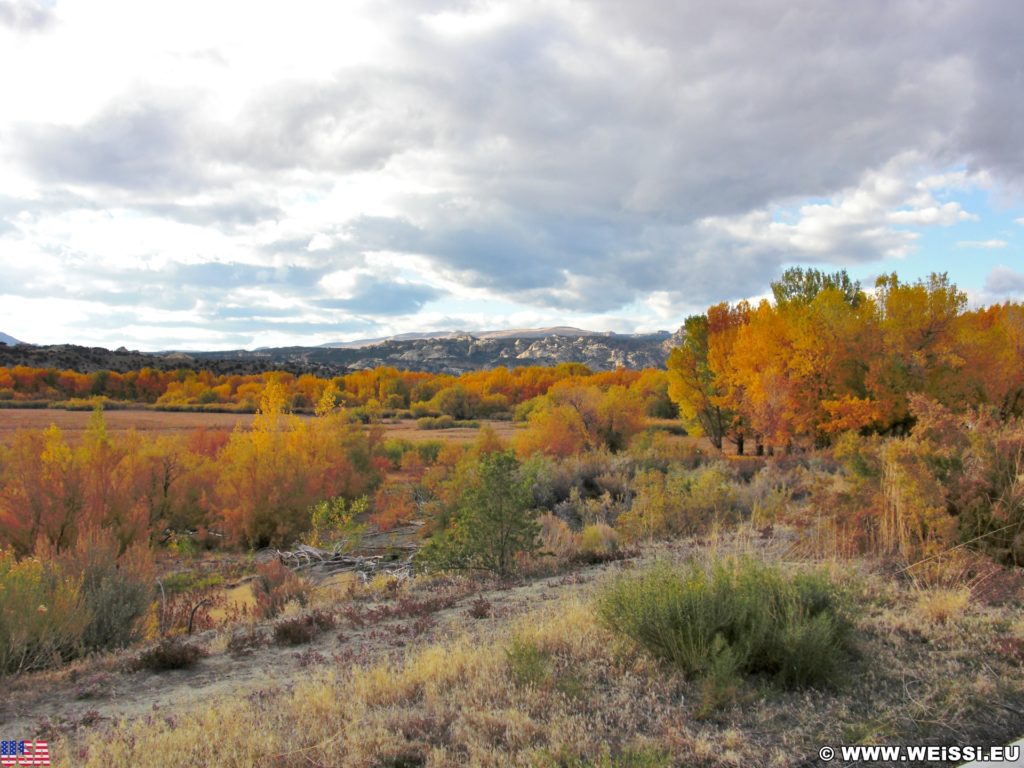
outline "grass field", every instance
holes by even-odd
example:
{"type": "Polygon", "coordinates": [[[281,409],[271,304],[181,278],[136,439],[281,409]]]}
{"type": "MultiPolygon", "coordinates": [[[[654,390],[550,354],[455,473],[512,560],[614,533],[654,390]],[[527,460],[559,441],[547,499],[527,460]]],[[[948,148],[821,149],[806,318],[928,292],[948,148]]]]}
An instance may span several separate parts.
{"type": "MultiPolygon", "coordinates": [[[[147,434],[178,434],[199,428],[233,430],[238,424],[247,429],[254,418],[252,414],[177,412],[146,410],[111,410],[104,413],[108,431],[112,433],[123,432],[133,429],[147,434]]],[[[0,444],[9,444],[18,429],[45,429],[54,423],[64,433],[69,442],[76,443],[88,426],[91,412],[50,409],[2,409],[0,413],[0,444]]],[[[479,430],[475,428],[461,428],[442,430],[418,430],[413,420],[382,424],[388,438],[400,438],[412,441],[435,440],[466,442],[474,440],[479,430]]],[[[506,421],[480,421],[491,425],[503,439],[511,438],[516,428],[513,423],[506,421]]],[[[302,415],[303,419],[314,418],[302,415]]]]}

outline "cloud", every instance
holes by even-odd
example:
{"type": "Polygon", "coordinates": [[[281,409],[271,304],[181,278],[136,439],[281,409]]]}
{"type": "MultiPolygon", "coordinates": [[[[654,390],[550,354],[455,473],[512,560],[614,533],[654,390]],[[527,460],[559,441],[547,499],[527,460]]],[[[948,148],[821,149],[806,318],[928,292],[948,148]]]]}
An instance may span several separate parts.
{"type": "Polygon", "coordinates": [[[284,322],[260,309],[299,312],[310,327],[355,316],[390,328],[448,301],[502,302],[540,313],[620,317],[627,307],[650,306],[665,319],[711,302],[759,293],[789,262],[858,266],[911,255],[928,227],[952,227],[977,217],[957,196],[980,181],[1024,191],[1024,144],[1016,42],[1024,33],[1024,19],[1010,0],[974,6],[864,2],[825,7],[813,2],[628,3],[574,0],[559,4],[432,2],[396,5],[376,2],[333,8],[298,1],[287,15],[253,7],[242,35],[230,14],[186,1],[172,11],[119,8],[134,35],[104,37],[96,19],[106,11],[0,2],[0,24],[10,27],[31,8],[46,10],[53,34],[31,36],[31,47],[0,60],[38,73],[32,89],[11,88],[0,126],[0,236],[54,259],[54,269],[18,288],[124,307],[152,300],[201,314],[218,305],[239,311],[234,318],[200,315],[215,322],[284,322]],[[387,251],[396,261],[386,271],[374,265],[373,254],[387,251]],[[339,273],[352,278],[336,292],[324,278],[339,273]]]}
{"type": "Polygon", "coordinates": [[[1000,249],[1008,246],[1008,241],[997,239],[990,239],[979,241],[957,241],[955,245],[959,248],[982,249],[1000,249]]]}
{"type": "Polygon", "coordinates": [[[183,106],[159,105],[130,101],[113,107],[82,126],[24,124],[17,127],[13,141],[22,162],[39,181],[165,193],[198,190],[208,174],[194,156],[198,148],[186,134],[190,114],[183,106]]]}
{"type": "Polygon", "coordinates": [[[44,3],[30,0],[0,0],[0,26],[4,26],[17,31],[42,31],[52,26],[55,22],[55,17],[52,7],[44,3]]]}
{"type": "Polygon", "coordinates": [[[316,299],[312,302],[316,307],[345,310],[354,314],[374,316],[409,315],[418,312],[428,302],[439,298],[444,294],[433,286],[390,281],[371,278],[361,278],[352,286],[350,298],[326,298],[316,299]]]}
{"type": "Polygon", "coordinates": [[[1000,297],[1004,297],[1014,294],[1024,294],[1024,274],[1005,266],[997,266],[988,275],[985,282],[985,291],[1000,297]]]}

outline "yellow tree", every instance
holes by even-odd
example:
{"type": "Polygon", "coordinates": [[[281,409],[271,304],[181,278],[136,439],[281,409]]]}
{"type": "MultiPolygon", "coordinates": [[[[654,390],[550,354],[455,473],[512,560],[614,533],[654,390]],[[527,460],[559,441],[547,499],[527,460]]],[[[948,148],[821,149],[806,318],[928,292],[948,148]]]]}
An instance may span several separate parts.
{"type": "Polygon", "coordinates": [[[894,273],[876,280],[876,314],[882,349],[871,361],[866,377],[867,387],[882,410],[882,417],[888,431],[905,432],[912,423],[908,397],[913,393],[921,393],[945,405],[958,406],[965,363],[957,342],[958,319],[966,307],[967,297],[950,282],[946,274],[931,274],[927,280],[902,284],[894,273]]]}
{"type": "Polygon", "coordinates": [[[711,443],[720,450],[726,437],[736,445],[738,452],[742,454],[746,434],[740,413],[742,394],[728,378],[732,348],[739,330],[749,320],[750,308],[746,302],[740,302],[735,307],[722,303],[710,307],[705,315],[690,316],[684,323],[684,337],[682,345],[671,352],[667,362],[669,377],[668,394],[679,410],[681,417],[691,434],[707,436],[711,443]]]}

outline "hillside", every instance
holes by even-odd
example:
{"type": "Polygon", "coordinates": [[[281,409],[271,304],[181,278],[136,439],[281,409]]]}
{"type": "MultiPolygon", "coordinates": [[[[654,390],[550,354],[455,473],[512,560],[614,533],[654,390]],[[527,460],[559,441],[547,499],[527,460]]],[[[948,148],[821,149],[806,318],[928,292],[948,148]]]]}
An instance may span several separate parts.
{"type": "Polygon", "coordinates": [[[669,351],[680,340],[667,332],[637,335],[601,334],[577,329],[557,328],[543,335],[531,330],[452,335],[427,338],[393,338],[360,347],[306,347],[302,346],[230,351],[149,353],[67,345],[0,347],[0,366],[25,365],[40,368],[58,368],[89,372],[105,369],[122,372],[148,367],[166,370],[181,368],[210,370],[215,373],[256,373],[273,369],[330,375],[383,366],[453,374],[502,366],[555,365],[562,363],[582,363],[594,370],[613,370],[619,367],[638,369],[663,366],[669,351]]]}

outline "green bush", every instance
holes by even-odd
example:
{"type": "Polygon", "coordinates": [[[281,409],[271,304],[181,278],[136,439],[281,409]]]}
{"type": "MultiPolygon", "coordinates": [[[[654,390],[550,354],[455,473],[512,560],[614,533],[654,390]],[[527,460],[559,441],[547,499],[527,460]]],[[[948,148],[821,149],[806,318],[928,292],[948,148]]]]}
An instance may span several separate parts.
{"type": "Polygon", "coordinates": [[[104,565],[92,565],[84,571],[82,583],[82,595],[90,616],[90,621],[83,636],[83,643],[86,648],[98,650],[123,647],[139,639],[142,633],[142,622],[152,602],[152,588],[149,582],[140,581],[131,574],[125,574],[111,562],[104,565]]]}
{"type": "Polygon", "coordinates": [[[139,638],[152,600],[152,567],[148,551],[140,545],[119,556],[117,543],[98,534],[82,533],[72,549],[59,555],[45,552],[41,556],[17,560],[12,552],[0,552],[0,674],[35,670],[70,660],[85,651],[122,647],[139,638]]]}
{"type": "Polygon", "coordinates": [[[422,463],[426,465],[432,465],[436,463],[439,456],[444,445],[440,440],[426,440],[416,443],[416,450],[422,463]]]}
{"type": "Polygon", "coordinates": [[[415,448],[414,444],[408,440],[400,439],[389,439],[384,441],[376,451],[382,456],[388,459],[392,469],[399,469],[404,455],[415,448]]]}
{"type": "Polygon", "coordinates": [[[439,430],[457,428],[479,428],[481,422],[474,420],[465,420],[455,419],[449,415],[442,415],[435,417],[425,417],[416,419],[416,428],[420,430],[439,430]]]}
{"type": "Polygon", "coordinates": [[[741,674],[766,674],[780,686],[788,688],[835,684],[851,651],[850,627],[837,589],[819,572],[786,573],[779,567],[749,558],[719,560],[706,567],[694,562],[681,571],[662,564],[637,577],[625,577],[610,585],[599,599],[598,612],[604,625],[629,637],[659,658],[704,681],[706,701],[714,706],[729,698],[727,693],[741,674]]]}
{"type": "Polygon", "coordinates": [[[536,551],[539,545],[538,509],[533,508],[530,478],[524,474],[522,466],[512,452],[493,452],[480,455],[468,469],[464,485],[456,501],[457,506],[445,529],[436,531],[417,556],[418,561],[427,567],[443,570],[485,570],[505,577],[516,569],[518,556],[536,551]]]}
{"type": "Polygon", "coordinates": [[[440,415],[442,416],[432,417],[428,416],[416,419],[416,428],[422,430],[446,429],[455,427],[455,419],[449,415],[440,415]]]}

